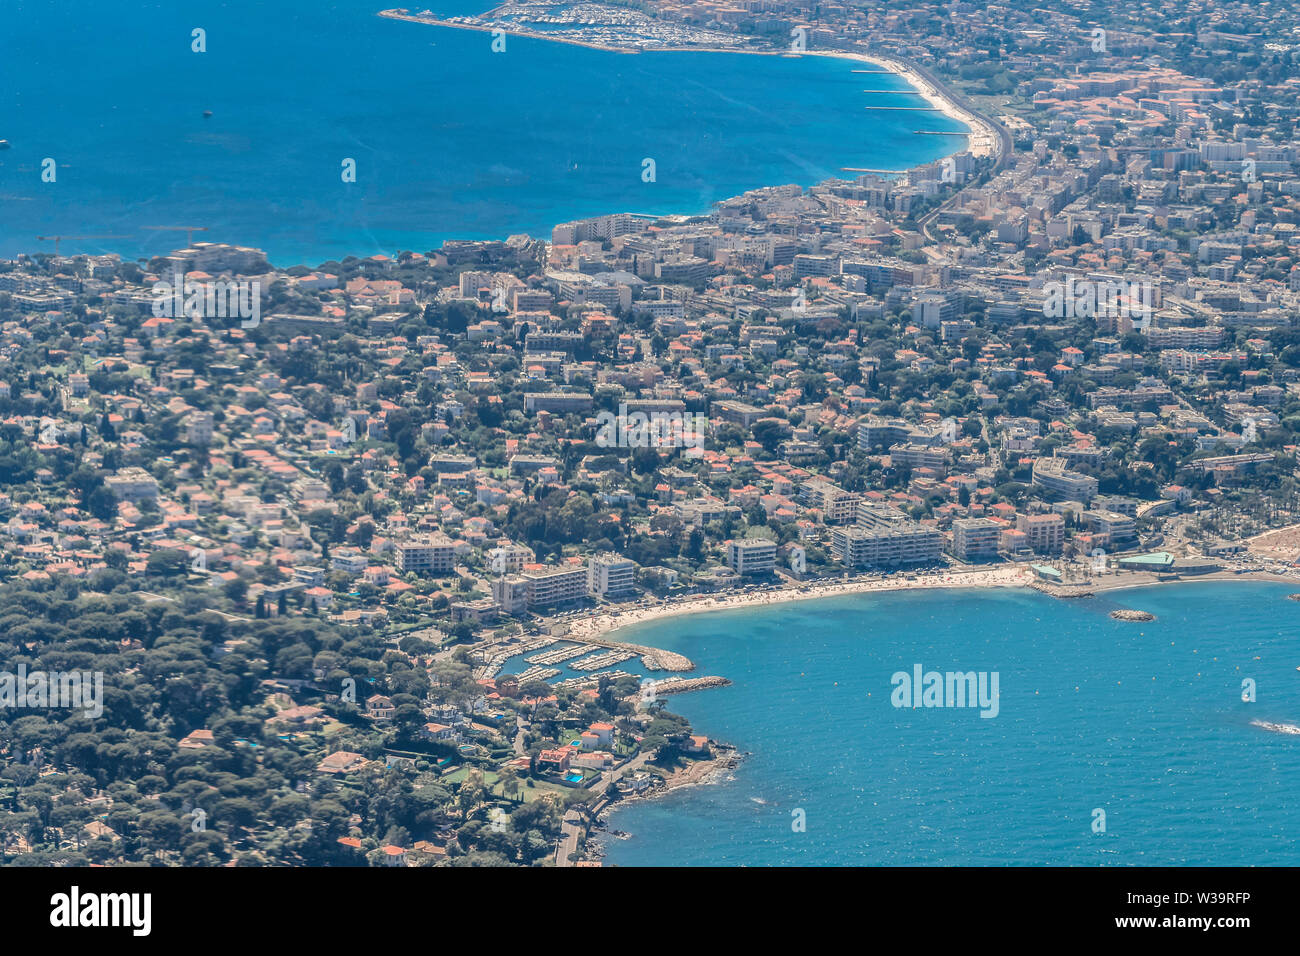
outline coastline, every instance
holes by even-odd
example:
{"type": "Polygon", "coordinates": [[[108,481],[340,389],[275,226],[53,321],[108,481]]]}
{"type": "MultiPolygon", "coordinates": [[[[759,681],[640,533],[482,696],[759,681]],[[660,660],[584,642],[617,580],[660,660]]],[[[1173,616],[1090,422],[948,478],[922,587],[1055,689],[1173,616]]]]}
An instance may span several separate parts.
{"type": "Polygon", "coordinates": [[[606,845],[612,839],[622,839],[631,835],[610,826],[610,821],[619,810],[646,801],[658,800],[672,793],[690,788],[710,785],[722,782],[726,775],[740,764],[745,756],[732,746],[710,741],[713,751],[712,757],[695,760],[663,777],[663,785],[645,793],[622,796],[618,801],[606,803],[593,813],[593,821],[600,825],[589,827],[583,845],[583,853],[590,860],[603,860],[606,845]]]}
{"type": "MultiPolygon", "coordinates": [[[[569,624],[565,638],[587,642],[595,640],[612,641],[612,635],[627,628],[680,615],[744,609],[802,601],[827,599],[855,594],[923,590],[1002,588],[1026,588],[1038,590],[1038,582],[1029,568],[1022,565],[996,565],[986,568],[917,576],[913,579],[890,577],[848,581],[797,588],[783,588],[758,594],[743,593],[720,596],[704,596],[676,603],[644,608],[629,608],[586,617],[569,624]]],[[[1243,581],[1283,583],[1300,586],[1300,573],[1292,576],[1263,571],[1242,573],[1227,570],[1191,576],[1173,578],[1149,572],[1109,572],[1084,586],[1087,593],[1094,595],[1152,586],[1213,581],[1243,581]]],[[[1071,598],[1046,592],[1050,597],[1071,598]]]]}
{"type": "MultiPolygon", "coordinates": [[[[642,832],[637,824],[630,824],[631,829],[621,829],[615,813],[623,807],[633,808],[642,801],[657,800],[674,791],[694,786],[727,782],[727,772],[736,768],[749,753],[744,753],[725,743],[720,745],[710,739],[718,758],[699,765],[665,780],[665,785],[640,795],[627,797],[601,808],[587,834],[586,849],[587,858],[602,866],[613,840],[625,840],[642,832]]],[[[1091,595],[1165,585],[1217,584],[1231,582],[1285,584],[1296,588],[1300,583],[1300,570],[1287,573],[1264,570],[1228,570],[1179,577],[1159,576],[1149,572],[1109,572],[1088,588],[1091,595]]],[[[1267,732],[1293,736],[1300,735],[1300,727],[1293,723],[1251,719],[1251,725],[1267,732]]],[[[904,585],[869,589],[890,591],[914,589],[916,582],[908,582],[904,585]]],[[[688,612],[681,609],[670,609],[668,613],[651,615],[650,620],[688,612]]],[[[778,599],[754,602],[739,602],[736,606],[753,606],[757,604],[784,603],[778,599]]],[[[927,588],[958,587],[962,585],[932,582],[927,588]]],[[[1018,586],[1014,584],[999,585],[988,581],[974,587],[1018,586]]],[[[806,595],[790,595],[788,600],[804,599],[806,595]]],[[[1286,600],[1287,594],[1264,600],[1286,600]]],[[[1120,621],[1117,626],[1132,626],[1120,621]]],[[[841,588],[836,593],[850,593],[841,588]]]]}
{"type": "Polygon", "coordinates": [[[967,125],[968,132],[951,131],[950,135],[967,137],[966,147],[944,155],[967,151],[977,158],[999,158],[1003,142],[991,121],[959,103],[956,96],[937,80],[932,81],[905,62],[889,55],[840,50],[765,50],[701,45],[697,46],[665,45],[661,46],[625,45],[583,40],[535,31],[482,23],[472,23],[387,9],[377,13],[380,17],[421,24],[494,33],[573,45],[619,54],[651,54],[661,52],[731,53],[758,56],[795,57],[816,56],[840,59],[882,67],[905,82],[933,108],[944,116],[967,125]]]}
{"type": "Polygon", "coordinates": [[[597,638],[609,640],[611,634],[629,627],[683,614],[742,609],[797,601],[825,599],[853,594],[887,592],[903,590],[1028,587],[1033,579],[1028,567],[1000,565],[989,568],[923,576],[918,574],[914,580],[889,577],[847,581],[794,588],[784,588],[759,594],[733,594],[721,596],[703,596],[673,604],[618,610],[592,616],[570,623],[566,638],[587,641],[597,638]]]}

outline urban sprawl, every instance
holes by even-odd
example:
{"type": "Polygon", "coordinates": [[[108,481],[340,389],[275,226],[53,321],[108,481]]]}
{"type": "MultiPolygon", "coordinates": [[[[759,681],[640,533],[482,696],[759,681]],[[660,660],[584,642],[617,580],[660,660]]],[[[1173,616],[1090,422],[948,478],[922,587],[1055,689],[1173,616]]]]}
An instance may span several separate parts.
{"type": "Polygon", "coordinates": [[[48,250],[0,262],[0,632],[9,686],[0,708],[0,852],[7,863],[598,865],[602,809],[614,802],[704,779],[739,756],[664,707],[668,695],[727,684],[679,655],[616,640],[617,625],[674,613],[887,587],[1021,585],[1066,598],[1118,585],[1215,574],[1293,576],[1300,551],[1296,474],[1300,427],[1300,80],[1295,22],[1276,4],[1190,3],[816,4],[760,0],[615,6],[512,4],[474,22],[563,23],[566,37],[617,45],[622,19],[661,43],[876,58],[920,79],[972,127],[971,149],[897,174],[851,171],[826,183],[761,187],[686,217],[617,213],[556,225],[548,238],[521,236],[287,268],[252,247],[200,241],[148,262],[48,250]],[[102,677],[102,700],[59,707],[55,674],[102,677]]]}

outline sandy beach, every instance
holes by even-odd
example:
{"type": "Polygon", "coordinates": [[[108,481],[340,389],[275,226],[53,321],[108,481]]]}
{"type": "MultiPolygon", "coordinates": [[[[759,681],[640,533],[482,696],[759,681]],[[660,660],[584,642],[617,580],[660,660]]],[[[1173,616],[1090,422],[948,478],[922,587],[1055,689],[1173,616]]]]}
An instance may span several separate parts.
{"type": "Polygon", "coordinates": [[[898,575],[885,578],[873,578],[786,588],[763,592],[708,596],[650,607],[634,608],[583,618],[572,623],[566,636],[573,639],[608,638],[612,632],[629,626],[683,614],[756,607],[802,600],[815,600],[852,594],[951,588],[1027,587],[1035,580],[1028,567],[1017,565],[1003,565],[982,569],[916,575],[911,579],[898,575]]]}
{"type": "Polygon", "coordinates": [[[1000,147],[1000,139],[991,123],[976,113],[962,107],[951,98],[943,88],[932,83],[906,64],[885,55],[875,54],[864,54],[846,51],[808,51],[808,55],[816,55],[840,58],[880,66],[899,76],[915,89],[931,106],[939,110],[942,114],[965,124],[970,128],[966,150],[976,157],[995,157],[1000,147]]]}
{"type": "MultiPolygon", "coordinates": [[[[1036,587],[1052,594],[1026,565],[997,565],[986,568],[938,573],[922,573],[910,578],[901,575],[795,587],[785,587],[769,591],[696,597],[678,602],[626,609],[585,617],[569,623],[568,639],[610,641],[614,632],[631,626],[680,615],[759,607],[796,601],[823,599],[853,594],[946,589],[1036,587]]],[[[1241,573],[1226,570],[1174,579],[1149,572],[1125,572],[1109,571],[1079,585],[1079,593],[1099,594],[1162,584],[1214,581],[1266,581],[1292,584],[1300,588],[1300,574],[1286,575],[1260,571],[1241,573]]]]}
{"type": "Polygon", "coordinates": [[[1289,562],[1300,560],[1300,523],[1262,533],[1245,540],[1251,553],[1267,558],[1289,562]]]}

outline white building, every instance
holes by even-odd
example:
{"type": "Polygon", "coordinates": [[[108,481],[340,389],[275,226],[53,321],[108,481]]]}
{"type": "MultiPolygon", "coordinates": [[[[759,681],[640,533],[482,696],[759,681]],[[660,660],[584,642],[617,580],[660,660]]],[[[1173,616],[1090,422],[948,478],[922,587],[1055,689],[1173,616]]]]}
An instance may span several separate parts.
{"type": "Polygon", "coordinates": [[[747,575],[770,573],[775,569],[776,545],[771,539],[753,538],[726,541],[728,566],[738,574],[747,575]]]}
{"type": "Polygon", "coordinates": [[[635,562],[615,553],[593,555],[588,566],[588,589],[593,596],[602,596],[622,594],[634,590],[635,562]]]}
{"type": "Polygon", "coordinates": [[[399,571],[421,573],[447,573],[454,570],[455,562],[455,544],[443,535],[409,539],[398,543],[395,548],[396,556],[396,565],[399,571]]]}

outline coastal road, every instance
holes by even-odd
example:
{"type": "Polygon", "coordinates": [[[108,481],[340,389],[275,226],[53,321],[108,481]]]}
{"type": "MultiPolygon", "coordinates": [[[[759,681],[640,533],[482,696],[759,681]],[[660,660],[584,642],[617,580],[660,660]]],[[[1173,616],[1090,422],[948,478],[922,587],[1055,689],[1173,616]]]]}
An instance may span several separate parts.
{"type": "MultiPolygon", "coordinates": [[[[142,590],[134,592],[145,604],[150,604],[160,602],[176,603],[174,598],[142,590]]],[[[211,608],[205,608],[203,612],[215,614],[228,621],[247,623],[255,619],[231,614],[211,608]]]]}
{"type": "MultiPolygon", "coordinates": [[[[972,101],[939,78],[934,72],[914,61],[891,54],[896,59],[912,69],[935,88],[940,95],[978,117],[990,126],[999,142],[991,172],[995,176],[1010,160],[1014,147],[1014,141],[1009,131],[999,122],[975,107],[972,101]]],[[[939,241],[929,230],[942,210],[958,203],[974,184],[969,182],[950,197],[917,221],[918,227],[927,240],[934,242],[939,241]]]]}
{"type": "MultiPolygon", "coordinates": [[[[566,867],[572,865],[571,857],[577,850],[579,839],[585,829],[581,812],[577,809],[571,809],[563,816],[561,833],[556,852],[556,867],[566,867]]],[[[614,772],[604,777],[600,783],[590,789],[591,793],[602,795],[625,774],[641,769],[650,758],[650,754],[642,753],[614,772]]]]}
{"type": "Polygon", "coordinates": [[[564,867],[571,866],[571,855],[577,851],[578,840],[582,830],[582,818],[578,811],[571,809],[565,813],[562,823],[562,833],[557,847],[556,860],[556,867],[564,867]]]}

